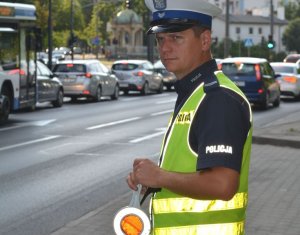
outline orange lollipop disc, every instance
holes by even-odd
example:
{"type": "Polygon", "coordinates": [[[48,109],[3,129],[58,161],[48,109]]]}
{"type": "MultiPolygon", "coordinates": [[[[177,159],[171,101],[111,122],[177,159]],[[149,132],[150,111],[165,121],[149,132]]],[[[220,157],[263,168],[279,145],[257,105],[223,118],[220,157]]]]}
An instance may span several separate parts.
{"type": "Polygon", "coordinates": [[[143,222],[140,217],[134,214],[129,214],[122,218],[120,226],[121,226],[121,230],[127,235],[139,235],[142,233],[143,229],[143,222]]]}

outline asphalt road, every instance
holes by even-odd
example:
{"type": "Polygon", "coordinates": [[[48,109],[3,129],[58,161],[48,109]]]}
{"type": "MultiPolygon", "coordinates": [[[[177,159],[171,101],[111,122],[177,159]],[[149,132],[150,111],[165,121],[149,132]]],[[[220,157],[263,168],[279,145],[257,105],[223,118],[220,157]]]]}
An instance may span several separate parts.
{"type": "MultiPolygon", "coordinates": [[[[118,101],[104,100],[98,103],[91,103],[81,100],[75,103],[66,102],[62,108],[53,109],[47,104],[40,105],[39,109],[34,112],[23,112],[11,115],[10,120],[6,125],[0,127],[0,235],[39,235],[48,234],[52,231],[98,207],[102,206],[128,192],[125,179],[134,158],[146,156],[156,160],[159,154],[161,142],[176,96],[174,92],[166,92],[159,95],[141,96],[133,94],[128,96],[121,96],[118,101]]],[[[254,111],[254,118],[255,128],[266,125],[284,118],[286,114],[299,109],[299,104],[295,102],[283,102],[280,108],[272,109],[265,111],[254,111]]]]}

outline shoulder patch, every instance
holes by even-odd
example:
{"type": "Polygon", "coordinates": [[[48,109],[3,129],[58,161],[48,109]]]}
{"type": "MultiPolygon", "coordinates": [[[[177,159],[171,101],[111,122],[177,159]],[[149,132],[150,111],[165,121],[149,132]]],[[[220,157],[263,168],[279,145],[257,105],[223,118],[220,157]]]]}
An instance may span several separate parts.
{"type": "Polygon", "coordinates": [[[213,77],[207,78],[205,79],[204,84],[204,92],[206,93],[211,91],[219,87],[219,85],[220,87],[219,82],[216,76],[214,75],[213,77]]]}

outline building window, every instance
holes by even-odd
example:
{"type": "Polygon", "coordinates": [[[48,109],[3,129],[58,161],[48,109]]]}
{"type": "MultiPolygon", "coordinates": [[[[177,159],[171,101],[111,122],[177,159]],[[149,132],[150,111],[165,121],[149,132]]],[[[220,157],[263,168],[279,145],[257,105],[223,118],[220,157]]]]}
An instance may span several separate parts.
{"type": "Polygon", "coordinates": [[[260,28],[262,27],[258,28],[258,32],[261,36],[262,32],[262,28],[260,28]]]}
{"type": "Polygon", "coordinates": [[[251,27],[249,27],[249,34],[253,34],[253,28],[251,27]]]}
{"type": "Polygon", "coordinates": [[[236,27],[236,34],[240,34],[241,32],[240,27],[236,27]]]}

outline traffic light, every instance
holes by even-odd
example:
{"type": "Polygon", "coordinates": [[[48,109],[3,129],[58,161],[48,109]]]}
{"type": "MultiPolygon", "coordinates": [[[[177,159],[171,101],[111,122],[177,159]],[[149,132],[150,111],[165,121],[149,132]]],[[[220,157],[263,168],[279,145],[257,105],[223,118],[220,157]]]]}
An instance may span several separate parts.
{"type": "Polygon", "coordinates": [[[127,9],[131,9],[131,0],[127,0],[125,1],[126,7],[127,9]]]}
{"type": "Polygon", "coordinates": [[[269,35],[269,37],[267,45],[268,49],[274,49],[275,47],[275,41],[273,40],[273,36],[271,35],[269,35]]]}

